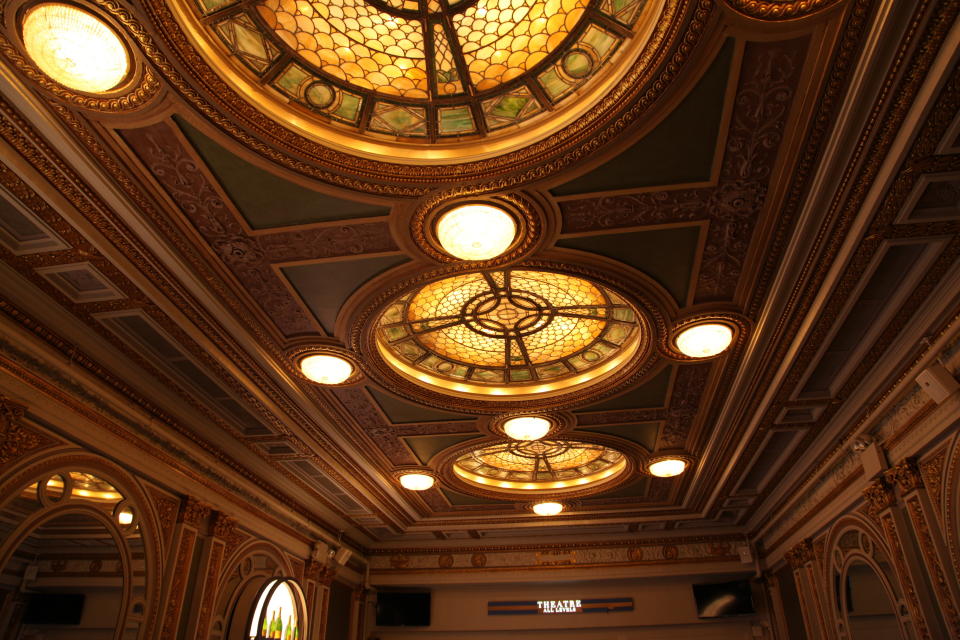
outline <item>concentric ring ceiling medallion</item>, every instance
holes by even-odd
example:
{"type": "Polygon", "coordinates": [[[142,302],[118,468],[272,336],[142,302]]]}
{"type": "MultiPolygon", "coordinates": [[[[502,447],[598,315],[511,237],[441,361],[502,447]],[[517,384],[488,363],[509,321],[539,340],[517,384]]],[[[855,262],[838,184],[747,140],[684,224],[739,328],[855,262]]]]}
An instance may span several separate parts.
{"type": "Polygon", "coordinates": [[[452,469],[455,476],[471,485],[484,489],[524,495],[540,493],[559,494],[592,489],[611,482],[618,478],[628,467],[627,457],[621,452],[603,445],[569,440],[505,441],[504,442],[475,449],[461,455],[453,462],[452,469]]]}
{"type": "Polygon", "coordinates": [[[649,343],[648,331],[637,308],[615,292],[587,280],[562,273],[518,268],[466,273],[435,281],[404,293],[386,305],[376,324],[377,351],[392,370],[418,385],[447,395],[501,401],[529,401],[538,397],[551,397],[593,385],[615,372],[649,343]]]}
{"type": "Polygon", "coordinates": [[[667,3],[660,0],[197,0],[195,6],[175,6],[209,60],[235,88],[275,119],[355,154],[431,161],[464,159],[508,151],[542,138],[584,114],[620,80],[654,32],[667,3]],[[451,153],[436,153],[441,146],[451,153]]]}

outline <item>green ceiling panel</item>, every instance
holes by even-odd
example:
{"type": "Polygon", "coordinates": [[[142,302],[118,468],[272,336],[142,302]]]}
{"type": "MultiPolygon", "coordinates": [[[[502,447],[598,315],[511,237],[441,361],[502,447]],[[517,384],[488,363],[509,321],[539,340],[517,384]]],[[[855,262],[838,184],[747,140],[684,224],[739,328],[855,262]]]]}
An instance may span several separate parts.
{"type": "Polygon", "coordinates": [[[476,416],[434,409],[400,399],[368,386],[371,394],[388,418],[395,424],[429,422],[457,420],[474,420],[476,416]]]}
{"type": "Polygon", "coordinates": [[[469,495],[443,488],[442,487],[441,490],[451,505],[458,506],[491,505],[508,505],[513,503],[507,501],[469,495]]]}
{"type": "Polygon", "coordinates": [[[422,464],[427,464],[431,458],[439,452],[445,449],[467,441],[483,437],[478,434],[475,433],[471,434],[456,434],[413,436],[406,436],[402,438],[407,444],[422,464]]]}
{"type": "Polygon", "coordinates": [[[610,492],[605,492],[597,496],[599,498],[645,498],[647,494],[648,477],[641,477],[633,482],[617,490],[610,492]]]}
{"type": "Polygon", "coordinates": [[[345,261],[324,262],[284,267],[281,270],[296,290],[327,333],[332,333],[338,313],[343,304],[358,287],[371,278],[393,267],[408,261],[404,256],[382,256],[361,258],[345,261]]]}
{"type": "Polygon", "coordinates": [[[701,226],[697,225],[653,230],[585,236],[561,239],[557,242],[558,246],[588,251],[615,259],[633,267],[654,279],[672,294],[679,306],[685,306],[696,259],[701,226]]]}
{"type": "Polygon", "coordinates": [[[175,118],[178,125],[252,228],[263,229],[329,221],[389,215],[389,208],[366,203],[346,200],[326,195],[279,177],[240,158],[192,127],[180,118],[175,118]]]}
{"type": "Polygon", "coordinates": [[[577,413],[596,412],[614,410],[656,408],[667,406],[667,396],[674,367],[667,367],[648,382],[631,391],[599,404],[592,405],[578,411],[577,413]]]}
{"type": "Polygon", "coordinates": [[[584,428],[581,430],[595,433],[599,433],[616,436],[634,442],[643,446],[651,451],[655,446],[660,424],[656,422],[649,422],[647,423],[640,423],[608,426],[593,428],[584,428]]]}
{"type": "Polygon", "coordinates": [[[552,190],[555,195],[572,195],[604,191],[709,181],[722,116],[726,87],[733,55],[733,39],[728,39],[713,63],[696,85],[678,106],[658,125],[637,143],[606,163],[583,175],[552,190]]]}

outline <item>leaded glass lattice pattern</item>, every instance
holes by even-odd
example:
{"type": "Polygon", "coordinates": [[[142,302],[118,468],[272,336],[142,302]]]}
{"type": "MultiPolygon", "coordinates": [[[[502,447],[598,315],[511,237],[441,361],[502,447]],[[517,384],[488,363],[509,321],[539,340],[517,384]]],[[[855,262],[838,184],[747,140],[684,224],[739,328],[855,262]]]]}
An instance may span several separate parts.
{"type": "Polygon", "coordinates": [[[403,368],[418,371],[442,382],[493,385],[512,394],[511,388],[589,377],[589,372],[610,362],[641,339],[641,329],[636,310],[618,294],[584,279],[552,271],[512,270],[467,273],[433,282],[394,301],[380,316],[377,335],[381,345],[403,368]]]}
{"type": "Polygon", "coordinates": [[[227,49],[262,80],[291,96],[296,104],[362,130],[398,137],[434,139],[480,135],[526,121],[552,108],[608,65],[645,10],[658,11],[661,4],[646,0],[242,0],[196,0],[197,6],[227,49]],[[424,114],[423,126],[384,125],[382,101],[395,105],[397,98],[424,114]],[[273,67],[275,61],[304,70],[307,75],[299,92],[291,92],[273,67]],[[343,110],[329,106],[343,98],[347,104],[343,110]],[[308,95],[304,87],[324,87],[308,95]]]}
{"type": "Polygon", "coordinates": [[[473,483],[519,491],[533,491],[554,490],[600,482],[610,479],[625,468],[625,456],[620,452],[600,444],[568,440],[505,441],[470,451],[455,459],[454,470],[458,476],[473,483]]]}

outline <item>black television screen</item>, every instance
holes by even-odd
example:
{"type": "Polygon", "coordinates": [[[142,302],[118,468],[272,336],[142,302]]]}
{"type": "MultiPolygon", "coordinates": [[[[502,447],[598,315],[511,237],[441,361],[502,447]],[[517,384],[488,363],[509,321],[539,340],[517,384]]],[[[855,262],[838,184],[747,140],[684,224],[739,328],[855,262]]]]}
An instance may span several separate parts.
{"type": "Polygon", "coordinates": [[[85,599],[85,595],[81,593],[31,593],[27,600],[22,621],[23,624],[46,625],[80,625],[85,599]]]}
{"type": "Polygon", "coordinates": [[[377,626],[430,626],[431,597],[430,592],[395,592],[383,591],[377,593],[376,620],[377,626]]]}
{"type": "Polygon", "coordinates": [[[755,613],[749,580],[738,580],[729,582],[710,584],[693,584],[693,590],[699,618],[714,618],[755,613]]]}

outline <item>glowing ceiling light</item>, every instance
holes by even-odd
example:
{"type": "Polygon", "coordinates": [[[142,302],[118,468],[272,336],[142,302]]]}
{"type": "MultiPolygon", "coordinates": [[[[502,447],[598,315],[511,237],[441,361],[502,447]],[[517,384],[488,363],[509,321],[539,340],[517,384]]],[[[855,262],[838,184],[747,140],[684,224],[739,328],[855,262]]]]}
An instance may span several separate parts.
{"type": "Polygon", "coordinates": [[[517,233],[517,226],[512,216],[500,208],[483,204],[467,204],[455,208],[443,214],[436,223],[436,235],[443,249],[452,256],[464,260],[487,260],[498,256],[505,252],[513,242],[517,233]]]}
{"type": "Polygon", "coordinates": [[[56,81],[72,89],[92,93],[102,93],[115,88],[127,76],[130,66],[130,59],[126,48],[117,33],[104,22],[92,14],[72,5],[57,3],[42,3],[27,11],[22,28],[23,43],[30,57],[44,73],[56,81]]]}
{"type": "Polygon", "coordinates": [[[346,359],[335,355],[319,354],[304,357],[299,363],[302,373],[309,379],[320,384],[332,385],[344,382],[353,374],[354,366],[346,359]]]}
{"type": "Polygon", "coordinates": [[[685,355],[695,358],[704,358],[714,356],[726,350],[733,341],[733,331],[729,325],[717,323],[705,323],[693,326],[681,332],[677,337],[675,341],[677,348],[685,355]]]}
{"type": "Polygon", "coordinates": [[[406,473],[399,477],[400,484],[406,489],[414,491],[422,491],[431,488],[435,483],[435,478],[427,474],[421,473],[406,473]]]}
{"type": "Polygon", "coordinates": [[[544,418],[535,416],[526,416],[508,419],[503,425],[503,430],[511,439],[529,441],[538,440],[543,437],[549,432],[552,425],[550,421],[544,418]]]}
{"type": "Polygon", "coordinates": [[[118,523],[122,526],[126,526],[130,525],[133,521],[134,514],[130,508],[126,507],[117,513],[117,519],[118,523]]]}
{"type": "Polygon", "coordinates": [[[532,509],[535,514],[542,516],[553,516],[557,515],[563,511],[563,504],[556,502],[541,502],[533,505],[532,509]]]}
{"type": "Polygon", "coordinates": [[[684,472],[687,466],[687,461],[680,458],[664,458],[651,463],[648,467],[648,471],[653,475],[659,477],[673,477],[679,475],[684,472]]]}

